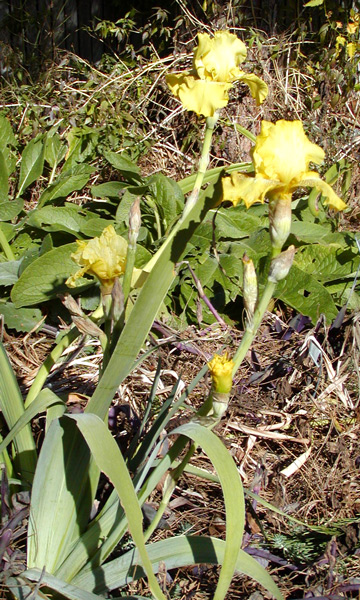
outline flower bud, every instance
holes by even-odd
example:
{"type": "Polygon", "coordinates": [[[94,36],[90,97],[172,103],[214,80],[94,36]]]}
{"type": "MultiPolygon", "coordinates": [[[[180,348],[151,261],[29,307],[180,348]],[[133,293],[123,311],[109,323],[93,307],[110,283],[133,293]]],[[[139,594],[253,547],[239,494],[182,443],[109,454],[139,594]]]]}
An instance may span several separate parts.
{"type": "Polygon", "coordinates": [[[269,229],[271,238],[272,245],[276,250],[281,250],[289,235],[291,227],[291,194],[284,194],[281,196],[276,196],[271,199],[269,203],[269,217],[270,225],[269,229]]]}
{"type": "Polygon", "coordinates": [[[128,237],[130,246],[135,247],[139,232],[141,224],[140,198],[138,196],[133,203],[130,209],[129,218],[129,230],[128,237]]]}
{"type": "Polygon", "coordinates": [[[232,386],[232,374],[234,363],[232,359],[228,359],[227,352],[222,356],[215,354],[214,358],[208,363],[208,365],[212,380],[212,388],[214,393],[225,394],[229,394],[231,390],[232,386]]]}
{"type": "Polygon", "coordinates": [[[282,252],[276,257],[271,261],[270,269],[269,273],[268,280],[276,284],[287,276],[292,265],[295,253],[295,246],[291,245],[287,250],[282,252]]]}
{"type": "Polygon", "coordinates": [[[243,298],[248,322],[252,322],[251,321],[253,317],[256,305],[258,293],[258,286],[257,277],[254,266],[253,262],[245,253],[242,259],[243,265],[243,298]]]}

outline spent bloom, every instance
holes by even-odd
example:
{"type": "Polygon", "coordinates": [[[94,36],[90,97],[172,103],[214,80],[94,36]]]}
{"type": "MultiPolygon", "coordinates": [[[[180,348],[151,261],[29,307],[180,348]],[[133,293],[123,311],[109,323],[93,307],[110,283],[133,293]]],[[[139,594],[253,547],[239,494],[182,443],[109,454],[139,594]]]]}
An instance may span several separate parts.
{"type": "Polygon", "coordinates": [[[128,244],[122,237],[116,234],[114,227],[111,225],[104,229],[100,237],[96,237],[88,241],[77,240],[78,248],[70,257],[82,268],[69,277],[66,282],[69,287],[75,287],[75,281],[86,273],[96,276],[100,282],[104,294],[111,293],[116,278],[123,274],[125,271],[127,250],[128,244]]]}
{"type": "Polygon", "coordinates": [[[228,200],[236,206],[242,199],[247,207],[256,202],[264,202],[266,195],[269,199],[282,198],[291,203],[291,195],[297,188],[308,187],[316,188],[325,198],[324,204],[338,210],[346,209],[346,204],[338,197],[329,184],[322,180],[317,172],[309,170],[309,163],[322,164],[325,154],[321,147],[309,141],[304,131],[302,122],[297,120],[293,121],[279,120],[274,124],[267,121],[262,121],[260,133],[257,137],[253,151],[254,177],[236,173],[223,179],[223,201],[228,200]]]}
{"type": "Polygon", "coordinates": [[[229,359],[227,353],[221,355],[215,354],[212,360],[208,364],[208,365],[212,380],[212,388],[215,393],[224,394],[229,394],[231,390],[232,386],[232,374],[234,363],[232,359],[229,359]]]}
{"type": "Polygon", "coordinates": [[[239,69],[239,65],[245,60],[247,52],[245,44],[235,35],[227,31],[217,31],[212,38],[206,33],[198,33],[198,45],[195,49],[194,53],[192,70],[176,74],[172,73],[167,76],[167,82],[171,91],[182,103],[185,108],[205,117],[213,117],[216,111],[226,106],[228,102],[228,91],[235,81],[242,81],[249,86],[251,94],[256,100],[257,104],[261,104],[267,95],[268,89],[266,84],[254,74],[248,74],[239,69]]]}

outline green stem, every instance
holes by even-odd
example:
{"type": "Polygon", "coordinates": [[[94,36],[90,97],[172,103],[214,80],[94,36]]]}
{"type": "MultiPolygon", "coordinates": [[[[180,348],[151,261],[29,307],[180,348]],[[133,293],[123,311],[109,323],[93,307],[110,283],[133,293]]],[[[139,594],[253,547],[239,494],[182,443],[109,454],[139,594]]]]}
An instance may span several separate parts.
{"type": "Polygon", "coordinates": [[[254,339],[261,322],[271,299],[277,284],[267,280],[265,288],[254,313],[251,323],[248,323],[239,347],[233,358],[234,363],[233,372],[233,377],[241,364],[254,339]]]}
{"type": "Polygon", "coordinates": [[[35,400],[42,388],[49,374],[51,369],[60,357],[64,351],[80,334],[76,327],[72,327],[66,334],[64,334],[50,353],[40,368],[29,390],[24,406],[26,408],[35,400]]]}
{"type": "Polygon", "coordinates": [[[209,161],[209,155],[213,132],[219,117],[219,113],[215,113],[215,116],[206,118],[206,126],[198,170],[192,191],[186,202],[186,204],[182,214],[178,222],[175,226],[166,240],[146,265],[144,271],[150,272],[160,257],[172,242],[190,212],[198,199],[199,195],[207,169],[209,161]]]}
{"type": "Polygon", "coordinates": [[[4,252],[7,259],[12,261],[16,259],[9,244],[3,232],[0,223],[0,244],[4,252]]]}
{"type": "Polygon", "coordinates": [[[209,162],[211,145],[213,132],[220,115],[217,111],[214,116],[206,118],[206,126],[201,154],[199,162],[198,170],[193,189],[187,200],[180,222],[182,222],[197,201],[207,169],[209,162]]]}

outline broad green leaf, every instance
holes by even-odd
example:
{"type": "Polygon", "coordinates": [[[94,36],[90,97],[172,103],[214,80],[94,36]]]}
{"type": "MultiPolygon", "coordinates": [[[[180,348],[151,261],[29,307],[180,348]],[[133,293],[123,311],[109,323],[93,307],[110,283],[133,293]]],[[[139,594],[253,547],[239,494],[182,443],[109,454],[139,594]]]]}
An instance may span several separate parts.
{"type": "Polygon", "coordinates": [[[227,209],[221,209],[217,212],[215,223],[217,238],[224,238],[239,239],[250,236],[254,231],[258,231],[264,225],[263,220],[256,216],[255,216],[248,212],[237,208],[231,208],[227,209]]]}
{"type": "Polygon", "coordinates": [[[30,332],[43,321],[43,316],[40,309],[34,308],[16,308],[14,304],[10,302],[0,303],[0,314],[3,315],[6,326],[19,332],[30,332]]]}
{"type": "Polygon", "coordinates": [[[119,200],[119,195],[122,191],[128,184],[124,182],[115,181],[112,181],[101,184],[91,186],[90,190],[93,197],[98,198],[115,198],[119,200]]]}
{"type": "Polygon", "coordinates": [[[157,173],[147,178],[147,182],[149,185],[149,189],[156,202],[161,215],[162,215],[165,220],[165,226],[168,227],[182,210],[184,206],[184,196],[180,188],[176,182],[160,173],[157,173]]]}
{"type": "Polygon", "coordinates": [[[67,149],[66,145],[63,143],[59,134],[55,132],[53,135],[47,135],[45,143],[45,151],[44,158],[52,168],[56,167],[66,155],[67,149]]]}
{"type": "Polygon", "coordinates": [[[312,322],[315,324],[321,313],[325,315],[327,323],[331,322],[337,314],[338,311],[330,294],[324,286],[317,281],[316,277],[304,271],[293,265],[286,279],[278,284],[274,294],[278,298],[282,300],[300,313],[311,318],[312,322]]]}
{"type": "Polygon", "coordinates": [[[12,128],[9,121],[5,115],[0,114],[0,151],[2,152],[6,151],[7,146],[11,146],[16,147],[17,145],[17,141],[12,128]]]}
{"type": "Polygon", "coordinates": [[[91,173],[93,172],[93,168],[86,164],[79,164],[81,165],[76,165],[72,168],[61,173],[57,180],[44,191],[39,199],[38,208],[40,208],[51,201],[62,198],[66,198],[75,191],[81,190],[86,185],[90,178],[91,173]]]}
{"type": "Polygon", "coordinates": [[[137,196],[131,193],[126,189],[124,193],[120,199],[116,212],[116,222],[119,223],[123,222],[128,223],[130,209],[137,196]]]}
{"type": "Polygon", "coordinates": [[[291,234],[295,235],[298,240],[308,243],[321,243],[325,244],[330,243],[344,243],[342,234],[332,232],[331,224],[327,223],[319,224],[294,220],[293,219],[291,226],[291,234]]]}
{"type": "Polygon", "coordinates": [[[19,185],[17,197],[21,196],[28,186],[38,179],[42,175],[44,162],[44,142],[42,136],[34,139],[29,142],[23,151],[20,168],[19,185]]]}
{"type": "Polygon", "coordinates": [[[107,475],[114,486],[119,497],[127,518],[129,530],[140,556],[141,562],[146,573],[151,591],[157,600],[166,600],[153,573],[151,564],[146,551],[142,526],[143,517],[134,487],[128,469],[118,446],[102,419],[93,414],[83,414],[81,415],[69,415],[70,418],[75,420],[91,451],[92,456],[99,469],[107,475]]]}
{"type": "Polygon", "coordinates": [[[23,200],[18,198],[19,199],[0,201],[0,221],[10,221],[16,217],[20,213],[23,208],[24,203],[23,200]]]}
{"type": "Polygon", "coordinates": [[[226,546],[218,583],[214,596],[214,600],[223,600],[230,585],[235,570],[238,553],[241,547],[245,524],[245,506],[243,489],[239,473],[231,455],[217,436],[210,430],[193,420],[175,429],[172,433],[184,435],[193,440],[207,455],[211,461],[219,477],[224,497],[226,520],[226,546]]]}
{"type": "Polygon", "coordinates": [[[322,282],[327,282],[345,278],[353,278],[360,261],[359,255],[353,253],[351,249],[344,249],[335,245],[325,245],[315,244],[304,246],[298,250],[295,256],[294,264],[301,269],[312,275],[318,280],[322,282]]]}
{"type": "Polygon", "coordinates": [[[86,223],[86,218],[80,214],[77,206],[68,205],[64,207],[47,206],[33,211],[28,218],[28,225],[47,231],[65,231],[73,234],[80,232],[82,227],[86,223]]]}
{"type": "Polygon", "coordinates": [[[8,201],[8,191],[9,187],[8,180],[8,171],[3,152],[0,149],[0,203],[2,203],[8,201]]]}
{"type": "Polygon", "coordinates": [[[56,574],[56,570],[70,551],[73,545],[87,526],[98,480],[98,470],[90,460],[89,449],[73,420],[65,417],[52,421],[45,438],[39,456],[32,489],[27,547],[28,557],[27,563],[28,567],[46,568],[49,573],[56,574]]]}
{"type": "MultiPolygon", "coordinates": [[[[168,570],[180,568],[195,564],[214,564],[219,565],[223,564],[226,545],[224,541],[213,537],[203,536],[177,536],[146,545],[146,547],[155,573],[164,562],[168,570]]],[[[123,587],[133,579],[137,579],[143,576],[143,570],[137,566],[139,562],[139,554],[135,549],[111,561],[87,574],[87,588],[90,579],[93,583],[92,590],[100,594],[123,587]]],[[[256,581],[272,594],[278,600],[283,600],[282,594],[272,578],[262,566],[251,556],[241,549],[236,556],[236,571],[247,575],[256,581]]],[[[85,577],[78,580],[77,585],[82,586],[85,581],[85,577]]]]}
{"type": "MultiPolygon", "coordinates": [[[[5,286],[13,285],[18,279],[18,273],[21,262],[20,260],[16,260],[12,261],[8,261],[0,264],[0,285],[5,286]]],[[[0,307],[1,310],[1,304],[0,307]]]]}
{"type": "Polygon", "coordinates": [[[76,166],[80,163],[84,163],[88,159],[93,159],[95,154],[100,131],[84,125],[80,127],[73,127],[67,134],[67,139],[69,148],[66,156],[65,167],[66,170],[76,166]]]}
{"type": "Polygon", "coordinates": [[[24,270],[19,279],[14,286],[11,293],[11,298],[16,307],[22,307],[43,302],[57,296],[57,294],[68,292],[69,290],[65,283],[66,279],[79,268],[71,258],[71,253],[77,249],[77,243],[72,243],[54,249],[41,256],[35,260],[24,270]]]}
{"type": "Polygon", "coordinates": [[[341,306],[347,304],[347,308],[350,310],[360,311],[360,298],[359,294],[352,290],[352,282],[347,281],[347,282],[338,283],[327,285],[326,286],[327,291],[329,292],[338,306],[341,306]]]}
{"type": "Polygon", "coordinates": [[[116,223],[110,219],[106,219],[98,217],[90,218],[85,222],[83,223],[81,231],[85,236],[90,237],[96,237],[100,236],[103,231],[107,226],[112,225],[116,228],[118,233],[120,234],[116,226],[116,223]]]}
{"type": "Polygon", "coordinates": [[[135,267],[139,268],[143,268],[148,262],[152,256],[148,250],[144,247],[138,244],[136,248],[135,265],[135,267]]]}
{"type": "Polygon", "coordinates": [[[128,156],[123,153],[119,154],[108,150],[105,150],[103,154],[105,159],[116,169],[120,171],[124,178],[135,183],[140,182],[142,179],[139,168],[128,156]]]}
{"type": "MultiPolygon", "coordinates": [[[[2,343],[0,341],[0,409],[10,431],[13,427],[22,416],[24,412],[24,404],[22,396],[13,371],[2,343]]],[[[27,425],[15,436],[14,443],[16,451],[15,460],[16,466],[19,470],[21,478],[27,481],[32,481],[35,470],[36,460],[36,453],[35,444],[32,435],[31,427],[27,425]]]]}

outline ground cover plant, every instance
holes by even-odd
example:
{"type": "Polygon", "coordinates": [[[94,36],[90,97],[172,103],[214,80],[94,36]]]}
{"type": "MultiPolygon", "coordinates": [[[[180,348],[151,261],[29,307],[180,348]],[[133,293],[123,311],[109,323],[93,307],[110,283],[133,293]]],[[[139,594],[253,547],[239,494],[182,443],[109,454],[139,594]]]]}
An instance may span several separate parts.
{"type": "MultiPolygon", "coordinates": [[[[340,329],[347,309],[357,309],[356,276],[359,262],[357,235],[328,217],[326,205],[336,211],[348,210],[343,200],[350,185],[346,160],[328,168],[323,179],[311,166],[323,163],[325,152],[306,135],[300,119],[263,120],[257,136],[240,125],[237,130],[253,143],[252,160],[208,169],[212,145],[219,124],[224,132],[228,126],[220,110],[226,107],[236,81],[245,82],[258,106],[267,98],[267,85],[256,75],[240,67],[246,56],[246,47],[235,34],[223,30],[199,34],[191,68],[167,73],[168,86],[186,109],[207,120],[197,172],[176,181],[160,173],[145,175],[130,144],[126,152],[115,152],[106,129],[69,125],[65,133],[54,123],[24,145],[4,114],[1,121],[2,159],[2,253],[3,316],[7,328],[30,332],[44,316],[50,325],[57,311],[70,326],[63,330],[23,399],[4,350],[1,355],[1,407],[4,419],[2,506],[2,554],[5,591],[15,597],[53,595],[75,598],[114,597],[132,579],[147,576],[147,583],[124,594],[181,597],[181,587],[159,576],[194,562],[221,565],[218,579],[214,578],[211,598],[225,598],[235,572],[247,574],[279,599],[287,584],[273,579],[253,556],[282,565],[305,564],[337,549],[330,541],[355,524],[356,518],[332,523],[304,523],[304,519],[289,517],[297,525],[292,534],[262,532],[268,548],[258,543],[259,505],[286,519],[286,513],[257,495],[265,485],[258,463],[260,479],[244,492],[249,500],[247,515],[240,473],[245,474],[212,430],[226,424],[232,385],[274,297],[307,318],[320,330],[320,310],[327,326],[337,317],[335,331],[340,329]],[[161,408],[157,407],[160,362],[139,423],[132,418],[133,432],[125,448],[116,436],[120,411],[113,399],[122,383],[157,347],[145,350],[144,343],[152,326],[159,333],[198,320],[206,324],[219,323],[225,333],[182,394],[179,379],[161,408]],[[177,535],[153,541],[185,471],[222,485],[225,504],[222,541],[215,526],[210,535],[177,535]],[[46,385],[48,375],[61,356],[82,335],[101,351],[98,382],[79,412],[71,412],[65,398],[46,385]],[[19,568],[12,548],[14,530],[26,514],[27,508],[16,509],[14,491],[30,492],[30,515],[27,527],[27,557],[19,568]],[[172,425],[207,368],[213,381],[210,393],[202,392],[182,424],[172,425]],[[217,471],[190,465],[200,447],[217,471]],[[30,422],[46,411],[46,421],[36,445],[30,422]],[[245,329],[240,343],[225,334],[226,324],[236,323],[245,329]],[[162,496],[155,511],[147,501],[159,490],[162,496]],[[330,186],[341,176],[343,184],[340,196],[330,186]],[[163,430],[178,438],[170,444],[163,437],[163,430]],[[36,202],[29,201],[28,191],[36,189],[36,202]],[[107,175],[98,183],[99,164],[107,175]],[[21,147],[20,167],[15,164],[21,147]]],[[[308,355],[316,366],[323,366],[346,410],[355,410],[358,401],[346,390],[315,335],[309,336],[300,349],[300,356],[308,355]]],[[[276,433],[273,438],[303,444],[307,450],[282,473],[289,478],[310,456],[311,446],[305,436],[276,433]]],[[[247,455],[259,432],[239,422],[234,427],[249,436],[247,455]]],[[[354,422],[333,416],[330,425],[343,434],[354,422]]],[[[268,384],[276,374],[275,363],[264,373],[258,363],[258,379],[268,384]]],[[[359,590],[356,578],[338,589],[342,593],[359,590]]],[[[331,570],[322,589],[334,589],[335,577],[331,570]]],[[[324,426],[324,420],[311,416],[313,432],[324,426]]],[[[296,332],[301,326],[299,319],[292,326],[296,332]]],[[[252,364],[259,362],[254,352],[252,364]]]]}

